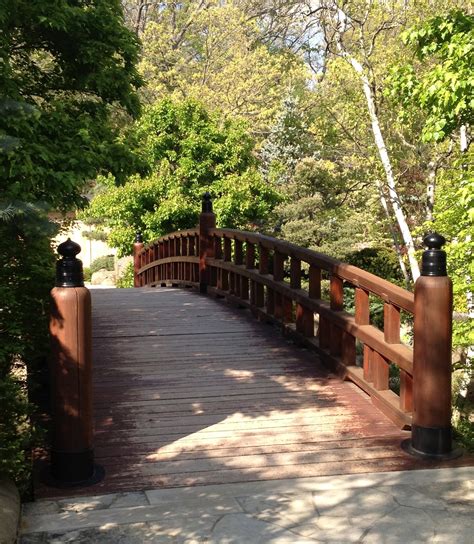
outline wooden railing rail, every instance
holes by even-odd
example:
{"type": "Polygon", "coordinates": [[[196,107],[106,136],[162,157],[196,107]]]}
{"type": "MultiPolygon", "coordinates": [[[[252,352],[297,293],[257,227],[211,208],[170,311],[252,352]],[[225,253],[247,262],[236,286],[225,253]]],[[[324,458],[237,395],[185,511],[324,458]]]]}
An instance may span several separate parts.
{"type": "MultiPolygon", "coordinates": [[[[425,375],[418,374],[418,398],[423,398],[423,406],[416,407],[416,386],[417,372],[412,347],[401,341],[401,311],[415,319],[415,351],[421,361],[426,350],[436,359],[436,351],[429,348],[427,326],[442,322],[437,343],[443,345],[443,361],[438,361],[438,374],[433,378],[441,387],[449,389],[446,377],[450,372],[450,359],[447,354],[450,349],[451,329],[446,323],[446,314],[450,323],[450,285],[447,277],[435,279],[435,283],[446,291],[442,303],[429,318],[429,289],[422,289],[422,299],[402,288],[372,274],[317,252],[274,238],[253,232],[216,228],[209,195],[204,200],[199,229],[181,231],[167,235],[147,245],[135,242],[135,286],[176,285],[198,287],[200,291],[222,297],[239,306],[247,308],[257,317],[277,324],[297,341],[317,352],[325,364],[344,378],[351,380],[370,396],[374,404],[402,428],[415,427],[422,430],[414,449],[424,454],[432,450],[437,455],[445,455],[447,446],[424,447],[425,441],[446,442],[446,400],[443,400],[442,428],[426,416],[426,388],[432,388],[433,382],[421,387],[421,382],[427,379],[426,364],[417,363],[425,375]],[[371,312],[371,304],[376,300],[383,306],[382,325],[378,326],[371,312]],[[398,388],[394,387],[390,373],[398,374],[398,388]],[[417,413],[422,414],[422,424],[417,424],[417,413]]],[[[435,258],[440,257],[442,241],[437,240],[431,250],[435,258]]]]}

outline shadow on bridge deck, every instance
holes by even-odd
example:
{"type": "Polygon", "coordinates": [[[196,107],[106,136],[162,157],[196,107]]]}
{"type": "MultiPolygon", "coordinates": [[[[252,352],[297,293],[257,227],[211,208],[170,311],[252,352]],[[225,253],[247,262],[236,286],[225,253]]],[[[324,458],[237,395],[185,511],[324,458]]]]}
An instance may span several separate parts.
{"type": "Polygon", "coordinates": [[[315,355],[288,342],[271,326],[255,321],[247,311],[232,308],[223,303],[187,290],[171,288],[157,289],[142,288],[126,290],[93,290],[93,363],[96,461],[105,467],[106,479],[92,487],[59,490],[41,486],[37,490],[37,497],[72,496],[160,488],[410,469],[437,465],[415,460],[399,449],[400,441],[408,436],[376,409],[368,397],[353,384],[342,382],[323,368],[315,355]]]}

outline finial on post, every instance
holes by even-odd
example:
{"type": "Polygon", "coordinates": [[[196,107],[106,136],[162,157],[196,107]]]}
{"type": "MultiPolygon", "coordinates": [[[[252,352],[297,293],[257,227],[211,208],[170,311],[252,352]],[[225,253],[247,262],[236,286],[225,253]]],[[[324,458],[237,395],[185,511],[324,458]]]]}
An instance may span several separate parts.
{"type": "Polygon", "coordinates": [[[143,238],[142,233],[140,230],[137,230],[135,236],[135,243],[141,243],[143,242],[143,238]]]}
{"type": "Polygon", "coordinates": [[[56,287],[83,287],[84,283],[82,261],[75,257],[82,251],[80,246],[69,238],[58,246],[58,252],[62,258],[56,262],[56,287]]]}
{"type": "Polygon", "coordinates": [[[213,213],[213,207],[210,192],[205,192],[202,198],[202,213],[213,213]]]}
{"type": "Polygon", "coordinates": [[[446,239],[438,233],[431,233],[426,235],[423,240],[424,244],[428,249],[423,252],[422,258],[421,275],[424,276],[447,276],[446,259],[446,252],[440,248],[446,243],[446,239]]]}

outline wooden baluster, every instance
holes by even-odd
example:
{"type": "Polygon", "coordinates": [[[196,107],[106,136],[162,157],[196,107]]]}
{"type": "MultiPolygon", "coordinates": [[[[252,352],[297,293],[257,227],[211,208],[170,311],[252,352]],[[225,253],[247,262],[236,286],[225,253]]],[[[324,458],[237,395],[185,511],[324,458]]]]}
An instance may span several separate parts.
{"type": "MultiPolygon", "coordinates": [[[[190,264],[191,263],[187,262],[184,265],[184,280],[187,282],[191,281],[190,280],[190,264]]],[[[184,245],[184,254],[187,258],[188,257],[190,256],[189,249],[189,241],[190,241],[189,237],[187,237],[183,239],[184,245]]]]}
{"type": "Polygon", "coordinates": [[[405,412],[413,412],[413,381],[412,376],[402,369],[400,369],[400,409],[405,412]]]}
{"type": "Polygon", "coordinates": [[[331,334],[331,323],[327,320],[328,319],[321,314],[319,316],[318,334],[319,344],[320,349],[326,349],[330,346],[331,334]]]}
{"type": "Polygon", "coordinates": [[[372,370],[373,356],[373,349],[368,346],[364,344],[363,361],[363,376],[365,380],[369,382],[373,382],[373,374],[372,370]]]}
{"type": "Polygon", "coordinates": [[[385,390],[389,389],[389,364],[388,360],[376,351],[374,350],[372,360],[372,371],[373,381],[374,387],[378,390],[385,390]]]}
{"type": "Polygon", "coordinates": [[[391,344],[395,344],[400,343],[400,309],[396,307],[389,303],[384,303],[384,336],[385,342],[391,344]]]}
{"type": "MultiPolygon", "coordinates": [[[[332,311],[342,311],[343,307],[343,282],[341,278],[331,275],[330,280],[330,306],[332,311]]],[[[342,331],[336,324],[331,324],[330,331],[330,353],[333,355],[339,355],[342,351],[342,331]]]]}
{"type": "Polygon", "coordinates": [[[352,366],[356,364],[356,338],[348,332],[343,331],[342,336],[342,350],[341,357],[342,361],[345,366],[352,366]]]}
{"type": "Polygon", "coordinates": [[[310,298],[315,299],[321,299],[321,270],[313,265],[310,265],[309,272],[309,291],[308,293],[310,298]]]}
{"type": "MultiPolygon", "coordinates": [[[[239,266],[243,265],[243,243],[241,240],[235,239],[234,244],[234,264],[239,266]]],[[[234,274],[234,286],[235,294],[240,298],[242,295],[242,278],[240,274],[234,274]]]]}
{"type": "Polygon", "coordinates": [[[369,296],[369,292],[359,287],[356,287],[355,292],[355,323],[358,325],[368,325],[370,322],[370,315],[369,296]]]}
{"type": "MultiPolygon", "coordinates": [[[[230,262],[232,257],[232,246],[230,238],[224,237],[224,261],[230,262]]],[[[229,272],[226,270],[222,270],[222,289],[225,291],[229,291],[229,272]]]]}
{"type": "MultiPolygon", "coordinates": [[[[171,253],[170,240],[166,239],[164,243],[165,245],[165,250],[166,258],[168,258],[172,255],[169,254],[171,253]]],[[[171,277],[170,270],[171,265],[170,263],[166,263],[165,268],[165,280],[168,281],[170,280],[170,275],[171,277]]]]}
{"type": "MultiPolygon", "coordinates": [[[[223,256],[222,247],[222,241],[220,237],[216,236],[214,238],[214,252],[216,260],[222,260],[223,256]]],[[[217,289],[222,290],[223,288],[223,271],[221,268],[217,268],[217,272],[216,283],[217,289]]]]}
{"type": "MultiPolygon", "coordinates": [[[[259,244],[259,273],[263,275],[268,275],[268,270],[269,254],[268,249],[261,244],[259,244]]],[[[256,306],[259,308],[264,308],[265,304],[264,285],[258,282],[257,282],[255,291],[256,295],[256,306]]]]}
{"type": "MultiPolygon", "coordinates": [[[[284,278],[284,269],[285,255],[275,250],[274,254],[273,265],[273,277],[274,281],[282,282],[284,278]]],[[[284,303],[282,294],[277,291],[273,291],[273,303],[274,307],[273,312],[276,318],[285,320],[285,314],[284,303]]]]}
{"type": "MultiPolygon", "coordinates": [[[[246,268],[250,270],[255,270],[255,245],[247,241],[246,244],[246,250],[245,254],[246,258],[246,268]]],[[[250,302],[251,306],[256,306],[256,283],[253,279],[249,281],[247,278],[247,288],[245,282],[243,284],[243,292],[244,296],[247,291],[250,302]]]]}
{"type": "MultiPolygon", "coordinates": [[[[179,279],[179,262],[175,262],[174,264],[173,262],[173,278],[174,280],[179,279]]],[[[179,238],[174,238],[173,244],[174,246],[174,256],[177,257],[179,256],[179,238]]]]}
{"type": "MultiPolygon", "coordinates": [[[[200,268],[200,264],[194,264],[193,268],[194,272],[194,277],[196,282],[199,282],[200,268]]],[[[200,239],[198,234],[196,235],[195,236],[195,248],[196,256],[200,256],[200,239]]]]}
{"type": "Polygon", "coordinates": [[[301,260],[291,256],[290,265],[290,285],[292,289],[301,289],[301,260]]]}
{"type": "MultiPolygon", "coordinates": [[[[314,312],[298,303],[296,305],[296,330],[308,337],[314,336],[314,312]]],[[[291,257],[290,268],[290,286],[294,289],[301,289],[301,261],[295,257],[291,257]]]]}
{"type": "Polygon", "coordinates": [[[247,242],[246,245],[246,268],[249,269],[254,269],[255,267],[255,246],[253,243],[247,242]]]}

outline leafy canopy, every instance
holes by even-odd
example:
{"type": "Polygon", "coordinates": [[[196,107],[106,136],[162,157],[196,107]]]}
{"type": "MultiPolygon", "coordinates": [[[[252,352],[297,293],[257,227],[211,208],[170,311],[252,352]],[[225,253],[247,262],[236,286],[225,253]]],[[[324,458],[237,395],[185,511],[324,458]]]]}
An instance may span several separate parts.
{"type": "Polygon", "coordinates": [[[134,65],[138,57],[139,45],[136,38],[124,25],[119,0],[44,0],[40,2],[27,2],[23,0],[5,0],[0,6],[0,90],[0,172],[3,182],[0,200],[21,199],[27,201],[41,200],[58,209],[68,209],[83,202],[81,195],[86,183],[95,177],[99,171],[113,171],[118,177],[128,170],[131,158],[125,146],[118,140],[116,127],[111,121],[112,113],[122,110],[131,115],[138,115],[139,105],[136,89],[142,84],[134,65]]]}
{"type": "Polygon", "coordinates": [[[420,25],[412,28],[402,34],[403,41],[414,49],[418,61],[424,64],[427,68],[418,70],[414,63],[397,67],[391,75],[392,95],[401,98],[403,106],[408,110],[416,105],[426,112],[427,116],[422,135],[423,141],[441,141],[461,125],[474,125],[474,16],[459,10],[453,10],[449,14],[432,17],[420,25]]]}
{"type": "Polygon", "coordinates": [[[279,197],[273,188],[263,181],[256,168],[253,152],[253,142],[242,123],[221,118],[218,114],[211,114],[199,103],[193,100],[178,102],[166,99],[153,106],[148,107],[134,129],[134,137],[144,173],[130,177],[123,185],[115,186],[113,179],[104,180],[102,191],[92,200],[91,205],[85,212],[88,218],[104,219],[103,227],[110,228],[108,239],[111,245],[118,248],[121,254],[129,254],[136,229],[142,231],[147,241],[173,231],[193,227],[197,224],[202,194],[208,190],[212,195],[219,225],[228,227],[251,228],[264,224],[279,197]]]}

